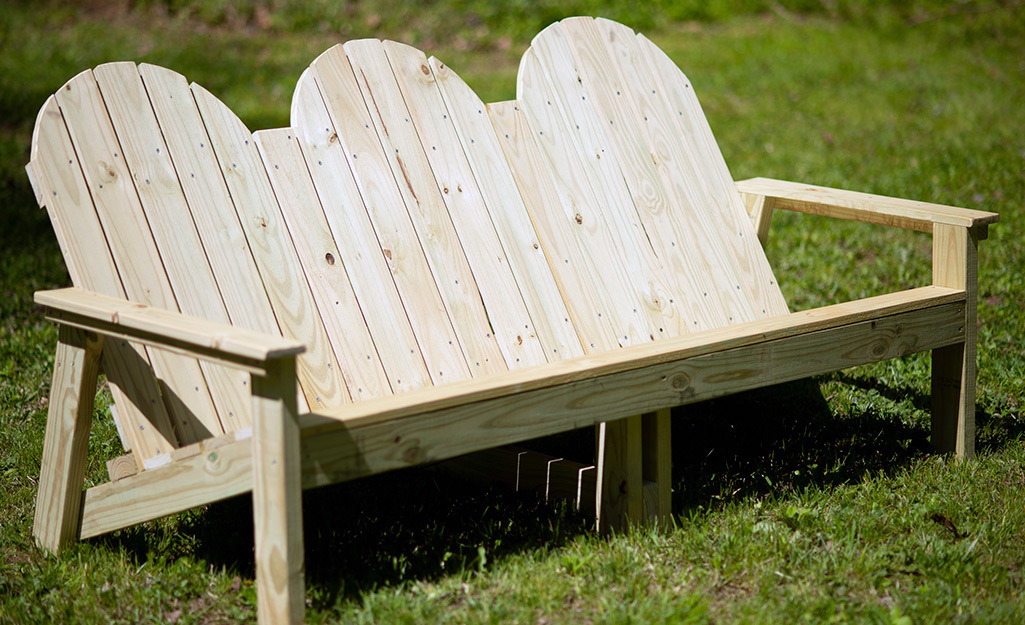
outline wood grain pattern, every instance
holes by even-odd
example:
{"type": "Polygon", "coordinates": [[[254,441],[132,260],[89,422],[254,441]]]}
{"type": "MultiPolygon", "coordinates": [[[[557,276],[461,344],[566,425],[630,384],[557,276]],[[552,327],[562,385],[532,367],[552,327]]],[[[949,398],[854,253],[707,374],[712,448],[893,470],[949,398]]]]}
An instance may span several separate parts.
{"type": "Polygon", "coordinates": [[[258,622],[265,625],[298,624],[303,621],[305,605],[304,554],[302,519],[302,504],[300,438],[295,399],[296,372],[293,359],[273,360],[266,376],[253,376],[252,486],[255,541],[257,608],[258,622]]]}
{"type": "Polygon", "coordinates": [[[642,423],[640,414],[629,417],[601,423],[598,427],[598,451],[596,488],[597,492],[596,527],[599,532],[624,531],[642,522],[643,506],[642,479],[642,423]]]}
{"type": "Polygon", "coordinates": [[[315,300],[318,312],[333,350],[332,361],[326,365],[342,376],[353,400],[379,396],[391,393],[388,380],[351,285],[347,271],[333,237],[292,129],[285,129],[257,132],[254,136],[266,166],[287,226],[315,300]]]}
{"type": "MultiPolygon", "coordinates": [[[[33,136],[31,169],[35,171],[34,182],[47,210],[73,283],[114,297],[125,298],[125,293],[73,146],[55,97],[51,95],[40,111],[33,136]]],[[[178,443],[148,355],[144,346],[118,341],[108,341],[101,363],[111,389],[113,398],[127,427],[123,429],[126,446],[136,451],[140,469],[142,459],[167,452],[178,443]]]]}
{"type": "MultiPolygon", "coordinates": [[[[383,46],[406,107],[406,112],[419,139],[427,168],[424,175],[434,178],[435,188],[428,196],[442,201],[438,211],[446,210],[482,302],[487,325],[486,334],[493,335],[504,358],[506,368],[518,368],[547,362],[549,357],[560,358],[556,346],[546,352],[542,346],[503,245],[485,205],[483,197],[460,142],[447,107],[426,56],[417,49],[393,42],[384,42],[383,46]]],[[[422,211],[425,198],[420,193],[418,199],[422,211]]],[[[407,158],[407,171],[412,166],[407,158]]]]}
{"type": "Polygon", "coordinates": [[[103,338],[75,329],[62,327],[59,332],[45,433],[33,531],[36,541],[43,548],[56,554],[62,546],[76,539],[80,517],[85,466],[103,338]]]}
{"type": "Polygon", "coordinates": [[[310,410],[317,410],[344,403],[345,387],[326,365],[330,362],[330,344],[316,310],[316,304],[306,281],[295,249],[287,235],[287,230],[264,166],[250,132],[232,112],[202,87],[192,84],[192,91],[212,143],[219,169],[226,182],[259,272],[282,333],[303,343],[307,351],[298,357],[297,370],[304,399],[310,410]]]}
{"type": "Polygon", "coordinates": [[[482,202],[493,223],[538,337],[549,360],[579,356],[583,351],[551,266],[542,247],[490,119],[487,107],[458,75],[433,56],[428,62],[437,84],[480,193],[482,202]]]}
{"type": "Polygon", "coordinates": [[[338,250],[371,335],[384,340],[374,340],[377,352],[388,376],[390,387],[388,392],[414,390],[431,385],[431,378],[403,306],[396,285],[359,191],[351,174],[346,156],[311,71],[307,69],[299,80],[292,102],[293,126],[338,250]]]}
{"type": "Polygon", "coordinates": [[[936,224],[957,226],[969,228],[989,225],[998,221],[999,214],[916,201],[765,178],[754,178],[737,182],[736,186],[741,192],[773,198],[776,208],[915,230],[932,233],[936,224]]]}
{"type": "Polygon", "coordinates": [[[933,236],[933,284],[966,290],[966,301],[963,309],[965,342],[932,350],[932,444],[938,451],[955,453],[959,458],[974,458],[975,429],[977,310],[978,243],[974,232],[967,228],[936,223],[933,236]]]}
{"type": "MultiPolygon", "coordinates": [[[[372,97],[363,93],[368,84],[359,84],[347,57],[354,43],[350,42],[342,48],[334,48],[314,61],[311,72],[320,91],[347,158],[404,305],[406,313],[433,382],[437,384],[470,378],[471,372],[425,254],[411,219],[411,214],[392,169],[392,164],[401,171],[395,147],[385,147],[385,123],[372,97]]],[[[399,391],[402,382],[395,382],[392,387],[399,391]]],[[[401,186],[409,192],[400,174],[401,186]]]]}
{"type": "MultiPolygon", "coordinates": [[[[75,77],[57,93],[57,98],[110,249],[127,297],[134,301],[170,310],[179,310],[175,297],[141,205],[135,183],[127,166],[107,110],[92,72],[87,71],[75,77]]],[[[173,424],[180,443],[192,442],[223,430],[203,372],[198,362],[185,360],[175,355],[151,351],[150,356],[161,385],[162,394],[175,419],[173,424]]]]}

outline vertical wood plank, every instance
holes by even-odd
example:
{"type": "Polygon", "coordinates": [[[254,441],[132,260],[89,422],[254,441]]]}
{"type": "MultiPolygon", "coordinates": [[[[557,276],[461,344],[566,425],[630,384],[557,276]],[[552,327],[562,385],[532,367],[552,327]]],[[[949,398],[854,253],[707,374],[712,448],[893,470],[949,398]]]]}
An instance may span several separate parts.
{"type": "Polygon", "coordinates": [[[298,417],[296,409],[295,364],[294,359],[286,358],[269,363],[267,377],[253,376],[253,501],[258,622],[264,625],[302,623],[304,616],[305,593],[301,485],[301,464],[298,417]]]}
{"type": "Polygon", "coordinates": [[[764,249],[766,248],[771,224],[771,220],[774,209],[773,203],[773,199],[762,195],[747,194],[741,193],[742,197],[744,201],[747,212],[756,231],[758,239],[764,249]]]}
{"type": "Polygon", "coordinates": [[[33,530],[36,539],[41,547],[55,553],[64,545],[77,538],[80,518],[84,474],[103,337],[63,325],[60,329],[53,374],[33,530]]]}
{"type": "MultiPolygon", "coordinates": [[[[113,297],[126,298],[125,293],[81,168],[81,163],[74,149],[55,96],[51,96],[40,111],[32,143],[32,169],[35,173],[34,180],[50,218],[72,281],[76,286],[113,297]]],[[[125,446],[134,451],[139,470],[144,459],[168,453],[177,445],[177,438],[156,381],[146,348],[123,341],[108,341],[102,354],[102,365],[122,420],[125,446]]]]}
{"type": "Polygon", "coordinates": [[[933,236],[933,282],[937,285],[966,290],[964,343],[932,350],[932,442],[935,449],[941,452],[954,452],[957,457],[967,459],[974,457],[975,429],[977,311],[977,232],[963,227],[935,224],[933,236]]]}
{"type": "Polygon", "coordinates": [[[599,532],[622,531],[641,523],[643,511],[642,452],[642,419],[640,414],[631,417],[602,423],[597,426],[598,459],[597,463],[598,473],[596,482],[596,526],[599,532]]]}
{"type": "Polygon", "coordinates": [[[668,522],[672,507],[671,496],[671,453],[672,449],[671,432],[671,409],[667,408],[652,413],[644,414],[642,418],[642,476],[644,481],[654,483],[657,495],[656,508],[653,521],[661,525],[668,522]]]}

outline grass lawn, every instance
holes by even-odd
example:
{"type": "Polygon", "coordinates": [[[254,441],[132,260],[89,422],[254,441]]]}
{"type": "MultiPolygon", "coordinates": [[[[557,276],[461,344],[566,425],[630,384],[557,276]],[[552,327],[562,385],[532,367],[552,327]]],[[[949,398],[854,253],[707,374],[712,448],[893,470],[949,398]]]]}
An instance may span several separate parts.
{"type": "MultiPolygon", "coordinates": [[[[1001,218],[980,247],[978,459],[964,464],[929,452],[929,360],[926,354],[688,407],[674,419],[674,520],[670,530],[597,538],[571,510],[468,484],[429,468],[399,472],[304,493],[308,616],[310,623],[825,623],[1025,623],[1025,358],[1020,347],[1025,328],[1025,9],[1013,2],[925,2],[860,9],[852,2],[786,2],[782,4],[735,1],[667,3],[659,0],[630,18],[629,3],[612,5],[613,15],[646,31],[689,74],[735,178],[769,176],[1000,212],[1001,218]]],[[[306,14],[284,0],[279,14],[244,9],[259,3],[169,0],[128,3],[6,3],[0,7],[0,623],[225,623],[254,620],[251,509],[242,497],[81,543],[52,558],[34,547],[31,530],[56,331],[31,304],[32,291],[70,283],[46,215],[36,207],[24,170],[35,113],[48,95],[81,70],[112,60],[140,60],[172,67],[224,99],[253,130],[284,125],[295,79],[318,53],[346,37],[383,36],[414,43],[446,61],[489,101],[513,98],[517,60],[536,28],[531,20],[561,18],[559,4],[546,1],[538,14],[522,3],[448,0],[409,13],[410,1],[314,3],[306,14]]],[[[930,283],[929,236],[782,212],[774,217],[768,254],[792,309],[802,309],[930,283]]],[[[106,480],[105,460],[122,453],[101,392],[91,441],[87,486],[106,480]]],[[[587,446],[586,436],[565,436],[558,444],[587,446]]],[[[600,3],[580,0],[573,11],[602,10],[600,3]]]]}

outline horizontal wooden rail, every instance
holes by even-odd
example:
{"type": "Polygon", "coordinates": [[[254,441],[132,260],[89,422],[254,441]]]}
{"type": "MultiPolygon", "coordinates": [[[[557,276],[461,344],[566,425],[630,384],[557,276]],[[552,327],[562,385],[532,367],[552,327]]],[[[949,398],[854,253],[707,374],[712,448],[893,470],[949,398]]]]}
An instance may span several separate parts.
{"type": "Polygon", "coordinates": [[[970,228],[989,225],[998,221],[999,215],[994,213],[844,190],[765,178],[755,178],[736,182],[736,187],[741,193],[772,199],[772,208],[853,220],[868,223],[898,227],[932,233],[934,224],[945,224],[970,228]]]}
{"type": "Polygon", "coordinates": [[[257,332],[103,295],[75,288],[35,292],[35,302],[46,309],[45,317],[58,323],[98,333],[107,336],[133,341],[210,361],[227,364],[261,375],[265,369],[263,364],[270,360],[302,353],[306,349],[301,342],[279,336],[257,332]]]}
{"type": "MultiPolygon", "coordinates": [[[[331,417],[305,414],[302,420],[303,487],[307,488],[450,458],[479,450],[588,426],[594,423],[694,402],[953,344],[965,339],[964,291],[939,287],[925,287],[666,341],[538,367],[471,383],[463,383],[406,394],[394,406],[390,398],[353,406],[331,417]]],[[[248,441],[228,442],[219,448],[190,455],[163,466],[90,489],[86,494],[81,537],[93,536],[245,492],[251,489],[251,447],[248,441]]]]}

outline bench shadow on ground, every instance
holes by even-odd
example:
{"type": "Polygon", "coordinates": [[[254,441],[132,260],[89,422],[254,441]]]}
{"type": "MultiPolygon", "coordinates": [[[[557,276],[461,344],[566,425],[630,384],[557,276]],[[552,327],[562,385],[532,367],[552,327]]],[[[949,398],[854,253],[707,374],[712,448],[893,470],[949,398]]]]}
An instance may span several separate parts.
{"type": "MultiPolygon", "coordinates": [[[[372,589],[407,582],[431,582],[454,572],[469,571],[518,553],[557,548],[589,531],[590,524],[567,504],[547,505],[535,496],[514,493],[502,486],[484,487],[427,466],[390,473],[304,492],[304,525],[307,583],[315,607],[328,607],[372,589]]],[[[805,380],[717,399],[673,411],[673,512],[677,515],[750,497],[764,497],[810,487],[828,487],[860,480],[865,474],[891,474],[930,454],[927,420],[911,425],[871,408],[848,418],[834,415],[815,380],[805,380]]],[[[253,534],[250,497],[242,496],[162,522],[125,530],[99,540],[144,560],[157,549],[165,558],[190,555],[252,579],[253,534]]],[[[527,448],[585,461],[593,456],[594,440],[591,429],[526,443],[527,448]]],[[[896,401],[910,399],[915,407],[928,408],[928,398],[910,388],[893,388],[876,381],[839,374],[833,379],[896,401]]],[[[998,447],[1023,434],[979,408],[980,430],[993,430],[989,445],[998,447]]]]}

